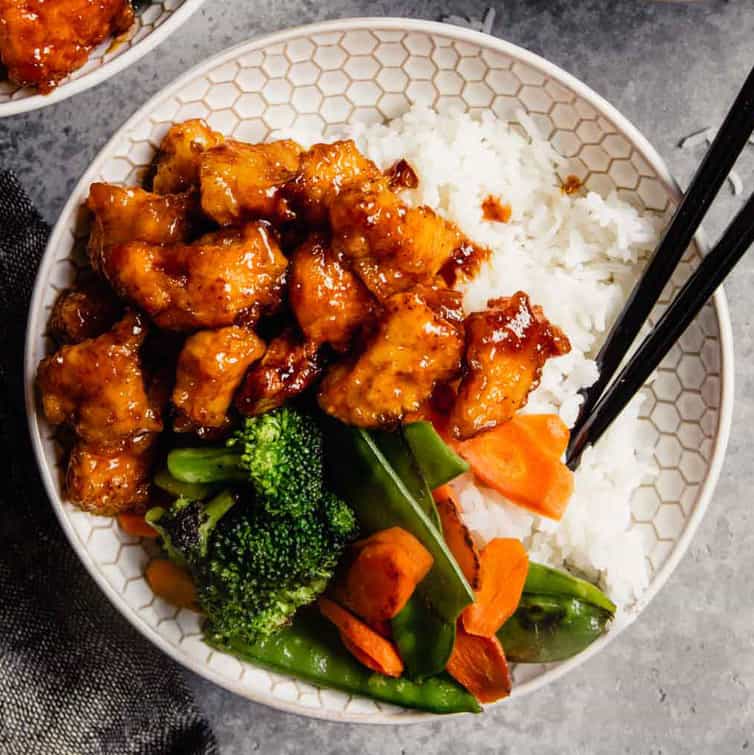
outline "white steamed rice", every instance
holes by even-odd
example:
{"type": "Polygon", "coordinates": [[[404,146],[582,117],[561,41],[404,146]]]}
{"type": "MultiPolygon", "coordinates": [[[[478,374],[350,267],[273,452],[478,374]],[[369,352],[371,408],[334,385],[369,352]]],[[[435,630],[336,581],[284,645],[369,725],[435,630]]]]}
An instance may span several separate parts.
{"type": "MultiPolygon", "coordinates": [[[[463,291],[466,311],[484,310],[488,299],[524,290],[570,338],[573,351],[546,364],[540,386],[531,394],[525,412],[556,412],[571,427],[579,409],[578,391],[595,381],[598,372],[592,358],[637,275],[636,264],[654,248],[664,220],[650,214],[643,214],[614,194],[604,197],[594,192],[570,196],[561,191],[560,177],[569,174],[568,162],[540,137],[523,113],[517,114],[517,124],[510,125],[487,114],[478,119],[459,112],[441,115],[429,109],[416,107],[391,123],[354,127],[347,134],[383,169],[405,157],[419,176],[419,188],[403,193],[407,203],[428,205],[458,225],[471,239],[492,249],[492,259],[463,291]],[[513,207],[509,223],[484,222],[480,204],[491,193],[513,207]]],[[[597,580],[620,607],[631,606],[647,586],[648,575],[642,538],[630,529],[632,493],[653,471],[648,459],[640,458],[638,434],[640,399],[635,400],[596,447],[587,450],[575,475],[575,491],[560,523],[536,516],[466,476],[455,482],[466,523],[482,544],[497,536],[521,538],[535,561],[571,569],[597,580]]],[[[303,143],[316,141],[320,134],[288,133],[303,143]]]]}

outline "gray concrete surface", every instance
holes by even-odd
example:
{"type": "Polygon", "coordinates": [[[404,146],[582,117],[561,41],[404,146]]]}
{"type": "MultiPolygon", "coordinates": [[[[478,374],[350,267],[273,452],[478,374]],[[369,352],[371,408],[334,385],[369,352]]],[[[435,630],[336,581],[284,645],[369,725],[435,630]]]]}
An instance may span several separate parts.
{"type": "MultiPolygon", "coordinates": [[[[244,753],[341,753],[345,754],[528,753],[568,755],[587,753],[727,753],[754,751],[754,429],[754,375],[749,371],[754,353],[753,309],[754,255],[743,261],[727,285],[737,349],[736,410],[727,460],[712,505],[689,552],[665,588],[636,623],[606,651],[549,688],[480,717],[402,728],[359,727],[330,724],[284,715],[236,697],[194,676],[189,679],[217,734],[224,755],[244,753]]],[[[658,148],[682,184],[690,176],[701,152],[678,150],[680,137],[719,122],[754,61],[754,0],[681,3],[640,0],[506,0],[498,4],[494,33],[545,56],[585,81],[624,112],[658,148]]],[[[0,121],[0,162],[15,169],[48,221],[54,221],[69,191],[110,135],[142,102],[191,65],[235,42],[296,24],[357,15],[400,15],[434,19],[446,13],[482,15],[483,0],[329,0],[320,3],[309,0],[207,0],[206,5],[173,37],[131,69],[95,89],[48,109],[0,121]]],[[[706,227],[713,238],[742,202],[725,190],[706,227]]],[[[738,169],[749,191],[754,190],[754,147],[749,147],[738,169]]]]}

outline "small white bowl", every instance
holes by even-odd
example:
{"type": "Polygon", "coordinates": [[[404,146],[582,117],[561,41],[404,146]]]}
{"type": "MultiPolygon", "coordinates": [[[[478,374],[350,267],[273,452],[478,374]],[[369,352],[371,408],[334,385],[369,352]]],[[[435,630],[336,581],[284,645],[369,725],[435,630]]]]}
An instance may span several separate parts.
{"type": "MultiPolygon", "coordinates": [[[[681,196],[659,155],[628,120],[581,82],[542,58],[496,38],[449,25],[421,21],[375,18],[336,21],[295,29],[243,43],[195,67],[148,102],[118,132],[104,148],[74,190],[52,234],[38,274],[29,317],[26,350],[26,398],[30,429],[43,480],[62,526],[86,567],[111,601],[148,638],[186,667],[245,697],[290,712],[332,720],[371,723],[402,723],[427,719],[432,716],[326,690],[246,664],[204,645],[197,616],[167,605],[152,594],[141,574],[150,554],[140,541],[122,533],[112,519],[93,517],[66,503],[61,496],[59,450],[35,403],[34,378],[37,365],[49,347],[44,331],[57,292],[70,283],[75,268],[71,257],[87,233],[80,210],[91,182],[101,180],[134,184],[140,181],[170,123],[192,117],[205,117],[212,127],[242,139],[259,142],[273,130],[301,122],[327,129],[362,119],[386,119],[400,114],[412,101],[507,113],[512,105],[523,108],[563,154],[572,158],[570,170],[600,193],[615,187],[623,197],[662,212],[681,196]]],[[[655,483],[638,492],[631,526],[646,538],[651,583],[634,615],[657,593],[685,552],[709,501],[721,467],[730,427],[733,397],[733,346],[725,295],[719,290],[664,362],[652,386],[643,425],[661,471],[655,483]]],[[[570,661],[546,666],[518,665],[514,672],[514,696],[529,693],[591,657],[617,636],[623,623],[570,661]]],[[[672,296],[704,246],[698,236],[674,279],[672,296]]]]}
{"type": "Polygon", "coordinates": [[[156,0],[138,9],[134,22],[130,29],[115,39],[109,38],[92,51],[86,64],[69,75],[50,94],[41,94],[32,88],[20,86],[6,79],[0,78],[0,118],[41,108],[59,102],[102,82],[134,63],[168,37],[197,10],[204,0],[156,0]]]}

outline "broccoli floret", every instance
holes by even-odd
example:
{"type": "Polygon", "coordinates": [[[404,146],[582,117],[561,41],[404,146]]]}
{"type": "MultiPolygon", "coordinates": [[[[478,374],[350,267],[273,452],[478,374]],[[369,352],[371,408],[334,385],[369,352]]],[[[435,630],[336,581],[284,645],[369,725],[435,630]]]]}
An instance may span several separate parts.
{"type": "Polygon", "coordinates": [[[147,517],[161,533],[168,555],[192,571],[200,605],[207,618],[205,631],[218,640],[234,635],[253,643],[289,623],[298,608],[312,602],[324,591],[348,542],[356,535],[355,514],[347,504],[324,487],[323,442],[319,428],[310,416],[286,407],[248,420],[224,449],[182,449],[171,452],[167,461],[171,474],[184,482],[203,483],[244,479],[251,482],[234,506],[234,498],[228,491],[205,503],[179,499],[169,511],[152,509],[147,517]]]}
{"type": "Polygon", "coordinates": [[[267,510],[270,514],[286,513],[299,515],[315,507],[323,492],[324,465],[323,460],[323,437],[318,425],[309,415],[293,409],[284,407],[262,415],[247,419],[243,428],[234,434],[228,443],[228,447],[241,449],[241,463],[247,471],[257,496],[264,499],[267,510]]]}
{"type": "Polygon", "coordinates": [[[170,508],[156,507],[149,510],[145,517],[146,521],[160,533],[163,547],[171,560],[182,566],[197,564],[206,555],[209,536],[222,517],[236,503],[236,499],[230,492],[225,491],[208,502],[193,501],[182,497],[177,499],[170,508]]]}
{"type": "Polygon", "coordinates": [[[312,417],[295,409],[284,407],[262,415],[246,419],[243,429],[236,432],[224,448],[175,449],[168,455],[168,468],[173,477],[186,483],[250,482],[255,493],[271,515],[282,514],[302,515],[313,508],[322,496],[324,474],[322,433],[312,417]]]}
{"type": "Polygon", "coordinates": [[[354,512],[334,494],[326,492],[305,516],[271,515],[261,501],[239,501],[227,490],[208,502],[178,500],[171,509],[152,508],[146,517],[160,533],[167,553],[171,559],[189,568],[195,581],[199,603],[207,618],[205,631],[216,639],[238,636],[252,642],[267,636],[289,623],[298,608],[314,601],[324,590],[333,573],[346,545],[357,534],[354,512]]]}
{"type": "Polygon", "coordinates": [[[289,623],[298,608],[314,601],[324,590],[333,573],[347,543],[356,533],[355,517],[348,506],[331,494],[326,494],[318,506],[305,517],[271,515],[261,507],[239,508],[215,532],[211,540],[206,562],[209,572],[198,586],[199,600],[208,617],[207,631],[216,639],[239,636],[251,641],[267,636],[289,623]]]}

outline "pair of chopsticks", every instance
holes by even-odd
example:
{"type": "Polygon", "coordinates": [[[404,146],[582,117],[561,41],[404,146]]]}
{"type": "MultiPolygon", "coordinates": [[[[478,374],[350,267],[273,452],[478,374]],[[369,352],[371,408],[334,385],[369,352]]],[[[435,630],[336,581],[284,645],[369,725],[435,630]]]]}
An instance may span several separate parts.
{"type": "Polygon", "coordinates": [[[714,247],[704,258],[649,334],[615,377],[619,367],[669,280],[723,183],[754,130],[754,70],[753,68],[702,162],[642,276],[635,286],[596,358],[599,379],[583,393],[584,401],[572,433],[566,457],[569,468],[576,469],[585,448],[598,440],[646,381],[714,292],[754,241],[754,193],[747,201],[714,247]]]}

